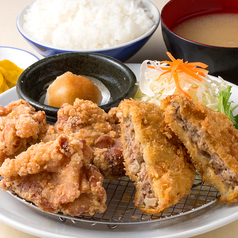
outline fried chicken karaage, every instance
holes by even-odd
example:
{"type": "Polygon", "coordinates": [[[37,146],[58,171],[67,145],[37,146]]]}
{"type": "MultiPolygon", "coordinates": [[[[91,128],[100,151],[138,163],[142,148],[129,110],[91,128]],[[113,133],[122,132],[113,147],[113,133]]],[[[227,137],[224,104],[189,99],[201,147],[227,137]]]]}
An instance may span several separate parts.
{"type": "Polygon", "coordinates": [[[84,139],[88,145],[93,149],[93,156],[92,163],[97,166],[104,175],[105,176],[111,179],[117,178],[125,175],[123,161],[122,144],[120,140],[120,128],[118,119],[116,116],[116,108],[111,109],[108,114],[91,101],[76,99],[73,105],[65,104],[58,110],[58,119],[54,126],[49,127],[48,131],[42,141],[48,141],[56,139],[59,135],[64,134],[69,135],[76,139],[84,139]]]}
{"type": "Polygon", "coordinates": [[[188,98],[181,95],[174,95],[168,97],[161,102],[161,107],[165,112],[165,120],[171,129],[176,133],[187,149],[196,168],[201,175],[204,181],[217,189],[221,193],[220,201],[228,203],[236,202],[238,199],[238,131],[234,128],[233,124],[228,117],[188,98]]]}
{"type": "Polygon", "coordinates": [[[138,102],[131,100],[124,100],[119,104],[117,116],[119,117],[121,124],[121,136],[123,144],[123,150],[125,162],[126,174],[135,182],[136,188],[136,192],[134,201],[136,206],[139,210],[150,214],[159,212],[172,205],[177,203],[184,195],[189,193],[194,180],[194,175],[195,171],[193,165],[189,163],[188,155],[184,146],[167,126],[164,121],[163,114],[159,107],[154,104],[146,102],[138,102]]]}
{"type": "Polygon", "coordinates": [[[18,100],[9,104],[5,107],[0,106],[0,166],[6,158],[13,158],[17,155],[24,151],[31,145],[36,143],[40,141],[40,137],[45,134],[47,128],[46,117],[44,112],[40,111],[36,112],[34,108],[27,102],[22,100],[18,100]]]}
{"type": "Polygon", "coordinates": [[[81,141],[61,134],[56,140],[45,143],[43,142],[31,146],[24,152],[23,152],[14,159],[6,159],[0,168],[0,174],[4,177],[0,184],[1,188],[16,194],[25,199],[32,202],[43,211],[56,213],[60,210],[66,215],[75,216],[82,215],[92,215],[96,212],[101,213],[105,211],[106,193],[102,185],[103,181],[103,177],[99,171],[95,166],[90,164],[92,153],[91,148],[86,145],[85,141],[81,141]]]}

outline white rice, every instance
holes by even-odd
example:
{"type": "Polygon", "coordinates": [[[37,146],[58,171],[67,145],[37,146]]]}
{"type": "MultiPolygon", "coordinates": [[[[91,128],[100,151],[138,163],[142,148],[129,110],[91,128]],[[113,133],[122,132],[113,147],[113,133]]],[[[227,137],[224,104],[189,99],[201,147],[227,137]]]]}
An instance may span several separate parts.
{"type": "Polygon", "coordinates": [[[143,7],[141,0],[36,0],[29,8],[24,16],[25,24],[24,22],[23,28],[31,38],[39,42],[61,48],[68,49],[89,49],[106,48],[122,44],[137,38],[147,32],[154,24],[151,14],[143,7]]]}

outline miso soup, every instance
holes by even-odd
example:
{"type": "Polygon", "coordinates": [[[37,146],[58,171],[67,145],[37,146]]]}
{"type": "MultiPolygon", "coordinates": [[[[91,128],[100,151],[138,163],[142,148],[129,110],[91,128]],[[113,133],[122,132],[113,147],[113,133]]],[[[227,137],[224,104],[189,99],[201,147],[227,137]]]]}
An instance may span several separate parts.
{"type": "Polygon", "coordinates": [[[173,32],[185,38],[196,42],[215,46],[228,47],[238,47],[238,14],[232,13],[218,13],[214,14],[204,15],[192,18],[181,23],[174,28],[173,32]]]}

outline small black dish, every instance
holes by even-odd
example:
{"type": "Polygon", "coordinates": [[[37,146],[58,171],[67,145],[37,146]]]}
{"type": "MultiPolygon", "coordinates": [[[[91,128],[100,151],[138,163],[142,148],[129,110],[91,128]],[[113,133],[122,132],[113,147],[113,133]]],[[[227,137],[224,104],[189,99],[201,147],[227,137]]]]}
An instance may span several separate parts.
{"type": "Polygon", "coordinates": [[[105,104],[99,106],[107,112],[111,108],[117,106],[122,99],[133,97],[136,91],[136,76],[125,64],[113,58],[99,54],[93,53],[82,53],[76,52],[74,53],[67,53],[55,55],[38,61],[23,71],[18,80],[16,88],[18,97],[29,102],[35,109],[45,111],[48,122],[53,123],[57,120],[57,113],[59,108],[49,106],[44,104],[44,98],[48,85],[59,76],[68,71],[78,75],[90,76],[95,78],[102,82],[109,91],[110,95],[109,101],[105,104]]]}

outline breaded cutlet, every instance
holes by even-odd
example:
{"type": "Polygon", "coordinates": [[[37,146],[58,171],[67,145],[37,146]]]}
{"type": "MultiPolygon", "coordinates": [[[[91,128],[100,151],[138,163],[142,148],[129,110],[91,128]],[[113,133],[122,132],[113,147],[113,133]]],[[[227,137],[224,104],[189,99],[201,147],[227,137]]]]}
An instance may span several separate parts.
{"type": "Polygon", "coordinates": [[[154,104],[146,102],[139,102],[132,100],[124,100],[119,104],[117,116],[119,117],[121,128],[121,135],[122,139],[126,173],[135,183],[137,192],[134,199],[135,205],[140,211],[152,214],[159,212],[172,205],[177,203],[184,195],[189,193],[194,180],[194,167],[189,162],[188,155],[185,148],[175,135],[165,124],[162,112],[158,106],[154,104]]]}
{"type": "Polygon", "coordinates": [[[230,203],[237,201],[238,197],[238,131],[234,128],[233,124],[228,117],[221,113],[215,111],[182,95],[172,95],[174,96],[169,96],[161,102],[161,109],[165,111],[165,122],[179,138],[183,143],[187,149],[192,159],[194,165],[201,175],[203,180],[208,184],[215,187],[220,193],[220,201],[230,203]]]}

